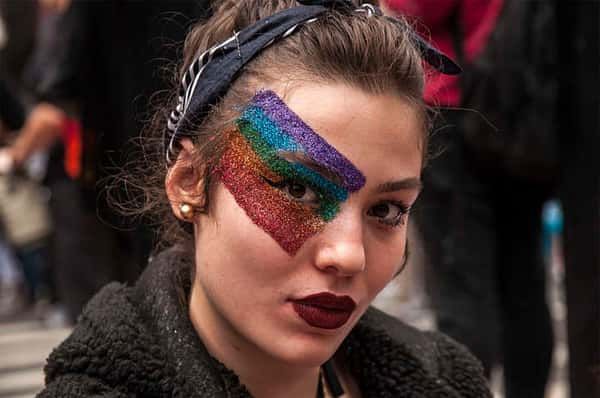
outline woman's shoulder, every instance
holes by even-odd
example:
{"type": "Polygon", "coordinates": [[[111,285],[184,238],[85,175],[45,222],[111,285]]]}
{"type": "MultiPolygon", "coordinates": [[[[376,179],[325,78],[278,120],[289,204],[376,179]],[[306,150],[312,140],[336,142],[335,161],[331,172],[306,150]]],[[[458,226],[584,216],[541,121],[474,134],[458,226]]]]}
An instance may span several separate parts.
{"type": "Polygon", "coordinates": [[[374,308],[369,308],[348,339],[346,344],[354,374],[358,373],[363,388],[369,391],[379,391],[383,394],[393,392],[400,396],[413,397],[418,392],[427,397],[470,397],[475,398],[492,397],[480,364],[465,347],[439,332],[421,331],[374,308]]]}
{"type": "Polygon", "coordinates": [[[144,391],[159,396],[161,391],[155,391],[165,385],[164,381],[172,376],[166,359],[167,357],[144,321],[136,304],[132,299],[133,288],[117,283],[110,283],[94,296],[86,306],[70,336],[52,351],[44,369],[46,377],[46,388],[39,397],[69,396],[78,397],[88,396],[92,393],[109,397],[125,396],[127,390],[144,391]]]}
{"type": "Polygon", "coordinates": [[[463,357],[479,366],[479,361],[470,353],[466,347],[444,334],[436,331],[426,331],[418,329],[374,307],[370,307],[366,312],[361,321],[365,327],[372,329],[378,329],[384,331],[387,336],[395,343],[409,348],[426,356],[434,356],[445,355],[446,352],[455,352],[458,357],[463,357]]]}
{"type": "MultiPolygon", "coordinates": [[[[208,353],[195,332],[187,314],[187,306],[182,303],[177,280],[186,269],[181,263],[184,257],[180,249],[175,248],[160,253],[152,259],[134,286],[112,283],[106,286],[91,299],[84,309],[71,335],[50,354],[45,367],[46,387],[39,397],[86,397],[90,396],[117,397],[134,395],[148,397],[164,397],[220,396],[240,389],[236,376],[222,368],[208,353]]],[[[225,396],[239,396],[233,393],[225,396]]]]}

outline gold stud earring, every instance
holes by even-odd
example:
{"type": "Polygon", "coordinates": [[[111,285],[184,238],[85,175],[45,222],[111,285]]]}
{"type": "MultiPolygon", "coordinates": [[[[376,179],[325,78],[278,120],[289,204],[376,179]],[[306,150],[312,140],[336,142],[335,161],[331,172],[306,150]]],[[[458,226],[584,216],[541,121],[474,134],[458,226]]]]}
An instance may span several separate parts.
{"type": "Polygon", "coordinates": [[[181,203],[179,206],[180,213],[182,218],[186,220],[189,220],[193,218],[194,214],[194,210],[192,206],[190,204],[186,203],[181,203]]]}

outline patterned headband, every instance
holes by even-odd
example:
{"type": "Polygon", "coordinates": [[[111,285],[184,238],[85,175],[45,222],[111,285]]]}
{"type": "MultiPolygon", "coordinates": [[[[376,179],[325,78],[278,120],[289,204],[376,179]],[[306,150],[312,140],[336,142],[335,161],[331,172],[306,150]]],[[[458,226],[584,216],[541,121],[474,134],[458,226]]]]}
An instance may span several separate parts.
{"type": "MultiPolygon", "coordinates": [[[[290,35],[299,27],[314,21],[323,14],[332,9],[348,12],[360,12],[370,16],[374,15],[383,16],[382,12],[373,4],[364,4],[357,10],[351,0],[298,0],[301,5],[283,10],[259,21],[235,34],[223,42],[198,55],[188,68],[183,77],[176,107],[170,114],[164,139],[167,165],[171,164],[177,140],[191,131],[191,127],[198,124],[204,119],[210,110],[224,95],[243,67],[259,53],[274,42],[290,35]]],[[[413,41],[425,61],[440,72],[446,74],[458,74],[462,70],[451,59],[430,45],[411,29],[413,41]]],[[[401,24],[406,23],[391,17],[385,17],[394,23],[401,24]]]]}

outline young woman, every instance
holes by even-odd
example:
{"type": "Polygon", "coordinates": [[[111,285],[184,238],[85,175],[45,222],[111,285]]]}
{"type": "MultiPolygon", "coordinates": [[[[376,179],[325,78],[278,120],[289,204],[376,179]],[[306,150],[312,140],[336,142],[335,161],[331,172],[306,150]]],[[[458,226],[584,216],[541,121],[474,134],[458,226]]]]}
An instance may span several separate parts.
{"type": "Polygon", "coordinates": [[[40,396],[303,397],[490,397],[479,365],[465,349],[440,334],[419,332],[369,307],[374,297],[401,269],[406,253],[407,214],[418,195],[427,141],[427,116],[423,101],[423,59],[443,72],[456,72],[456,65],[420,40],[404,21],[385,18],[376,7],[345,1],[225,1],[217,2],[212,19],[194,29],[186,40],[181,88],[165,126],[155,129],[161,138],[154,158],[148,150],[141,165],[147,178],[134,180],[136,186],[144,185],[145,211],[161,217],[162,241],[172,247],[155,256],[135,286],[108,285],[89,303],[72,335],[52,353],[46,367],[47,388],[40,396]]]}

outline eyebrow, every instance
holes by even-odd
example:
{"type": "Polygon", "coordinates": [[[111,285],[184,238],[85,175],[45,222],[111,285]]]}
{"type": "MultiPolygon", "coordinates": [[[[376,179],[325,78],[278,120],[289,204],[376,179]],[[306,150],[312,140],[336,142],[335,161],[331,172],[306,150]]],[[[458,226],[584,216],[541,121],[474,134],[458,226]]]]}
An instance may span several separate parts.
{"type": "Polygon", "coordinates": [[[395,191],[416,189],[420,191],[422,188],[422,183],[420,179],[416,177],[409,178],[383,183],[377,186],[374,190],[378,193],[394,192],[395,191]]]}
{"type": "Polygon", "coordinates": [[[342,177],[339,174],[323,165],[318,163],[304,153],[297,151],[281,151],[277,151],[278,156],[286,161],[298,163],[318,173],[329,180],[342,187],[343,181],[342,177]]]}
{"type": "Polygon", "coordinates": [[[285,102],[270,90],[261,90],[254,96],[252,103],[261,109],[270,120],[301,146],[314,163],[318,161],[317,165],[326,167],[329,173],[333,172],[342,178],[340,186],[351,192],[356,192],[365,185],[365,176],[344,155],[340,153],[287,106],[285,102]]]}

